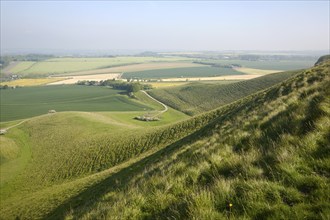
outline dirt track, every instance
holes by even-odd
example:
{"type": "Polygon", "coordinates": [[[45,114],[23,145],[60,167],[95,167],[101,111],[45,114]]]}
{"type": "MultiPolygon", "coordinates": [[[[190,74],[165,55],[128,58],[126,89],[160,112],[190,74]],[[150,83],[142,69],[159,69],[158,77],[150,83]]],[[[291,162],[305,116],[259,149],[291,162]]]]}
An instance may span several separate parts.
{"type": "Polygon", "coordinates": [[[158,112],[160,113],[156,115],[159,115],[167,111],[168,109],[168,107],[163,103],[153,97],[146,92],[147,91],[142,90],[141,92],[142,92],[148,96],[150,98],[160,104],[164,107],[164,110],[158,112]]]}

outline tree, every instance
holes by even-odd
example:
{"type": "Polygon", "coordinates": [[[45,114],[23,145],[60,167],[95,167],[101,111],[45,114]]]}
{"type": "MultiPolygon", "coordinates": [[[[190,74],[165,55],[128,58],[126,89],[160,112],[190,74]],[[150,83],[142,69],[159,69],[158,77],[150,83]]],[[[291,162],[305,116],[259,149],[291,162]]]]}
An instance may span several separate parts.
{"type": "Polygon", "coordinates": [[[127,92],[133,92],[134,93],[139,91],[140,89],[141,91],[141,84],[137,83],[132,83],[128,85],[127,92]]]}

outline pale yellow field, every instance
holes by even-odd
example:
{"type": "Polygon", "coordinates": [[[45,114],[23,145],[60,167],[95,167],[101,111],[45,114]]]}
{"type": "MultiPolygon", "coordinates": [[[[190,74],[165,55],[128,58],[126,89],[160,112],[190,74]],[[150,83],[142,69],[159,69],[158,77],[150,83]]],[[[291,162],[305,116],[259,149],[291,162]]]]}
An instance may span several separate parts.
{"type": "MultiPolygon", "coordinates": [[[[112,79],[117,79],[119,78],[121,74],[119,73],[111,73],[109,74],[102,74],[88,75],[72,76],[65,78],[58,78],[62,80],[59,80],[55,82],[49,83],[46,85],[53,85],[70,84],[74,84],[78,82],[79,81],[85,81],[83,80],[90,81],[98,81],[112,79]]],[[[53,77],[56,78],[58,77],[53,77]]]]}
{"type": "Polygon", "coordinates": [[[231,80],[247,80],[259,77],[264,75],[250,74],[248,75],[230,75],[226,76],[210,77],[200,77],[182,78],[172,78],[162,79],[162,82],[182,82],[187,81],[185,82],[194,81],[212,81],[231,80]]]}
{"type": "Polygon", "coordinates": [[[26,61],[22,62],[18,62],[14,64],[16,65],[12,65],[14,66],[8,68],[7,72],[19,73],[25,70],[30,68],[31,67],[35,64],[36,64],[36,62],[30,61],[26,61]]]}
{"type": "Polygon", "coordinates": [[[134,64],[130,65],[115,67],[99,69],[84,71],[75,72],[64,74],[69,76],[80,75],[89,75],[110,73],[127,72],[131,72],[148,70],[157,69],[182,68],[187,67],[193,67],[204,66],[200,64],[191,63],[187,62],[153,62],[151,63],[134,64]]]}
{"type": "Polygon", "coordinates": [[[37,78],[35,79],[20,79],[12,81],[4,82],[0,83],[0,85],[17,86],[31,86],[46,85],[46,84],[54,82],[63,80],[65,78],[37,78]]]}
{"type": "Polygon", "coordinates": [[[281,70],[271,70],[257,69],[242,67],[238,68],[235,68],[235,70],[243,73],[255,75],[254,74],[260,75],[264,75],[272,73],[281,72],[283,71],[281,70]]]}
{"type": "Polygon", "coordinates": [[[189,83],[187,82],[147,82],[146,84],[152,85],[153,88],[163,88],[168,87],[179,86],[189,83]]]}

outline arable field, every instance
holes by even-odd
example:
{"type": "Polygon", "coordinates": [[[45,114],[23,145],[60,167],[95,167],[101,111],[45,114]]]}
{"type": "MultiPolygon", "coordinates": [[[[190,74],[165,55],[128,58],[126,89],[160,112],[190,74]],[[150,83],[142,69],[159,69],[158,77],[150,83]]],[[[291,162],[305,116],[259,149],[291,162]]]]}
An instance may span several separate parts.
{"type": "Polygon", "coordinates": [[[189,77],[171,78],[164,78],[160,79],[162,83],[163,82],[174,82],[172,83],[179,82],[185,82],[192,81],[190,82],[203,81],[215,81],[213,82],[222,81],[237,81],[253,79],[264,75],[252,74],[244,74],[243,76],[241,72],[240,75],[226,75],[222,76],[204,77],[189,77]]]}
{"type": "Polygon", "coordinates": [[[236,70],[243,73],[248,74],[258,74],[262,75],[274,73],[279,72],[281,72],[281,70],[270,70],[258,69],[243,67],[239,67],[241,68],[235,68],[235,70],[236,70]]]}
{"type": "Polygon", "coordinates": [[[109,58],[57,58],[49,59],[44,61],[36,62],[21,62],[17,65],[11,69],[11,72],[22,75],[22,76],[35,77],[47,75],[62,74],[80,71],[90,70],[97,69],[113,67],[123,65],[136,64],[140,63],[153,62],[166,62],[185,61],[189,61],[189,58],[175,57],[111,57],[109,58]]]}
{"type": "Polygon", "coordinates": [[[23,88],[2,90],[0,91],[1,99],[1,103],[0,108],[1,112],[0,116],[1,122],[27,118],[34,116],[45,114],[50,110],[63,111],[142,111],[150,108],[144,104],[136,100],[128,98],[126,95],[119,95],[121,91],[103,87],[99,87],[75,86],[77,85],[69,86],[61,86],[27,87],[23,88]]]}
{"type": "Polygon", "coordinates": [[[34,86],[45,85],[47,84],[56,82],[64,80],[66,78],[57,77],[59,78],[41,78],[25,79],[21,79],[10,81],[0,83],[0,85],[17,86],[34,86]]]}
{"type": "Polygon", "coordinates": [[[204,65],[198,64],[190,62],[182,62],[179,61],[175,62],[149,62],[145,63],[133,64],[121,66],[106,68],[97,69],[84,71],[73,72],[59,75],[64,76],[87,75],[102,74],[114,73],[131,72],[148,70],[163,69],[177,68],[190,67],[195,67],[206,66],[204,65]]]}
{"type": "Polygon", "coordinates": [[[80,81],[97,81],[117,79],[122,75],[118,73],[107,73],[109,74],[104,74],[86,75],[80,75],[70,76],[65,78],[61,77],[53,77],[54,79],[61,78],[62,78],[62,80],[58,80],[54,82],[49,83],[48,85],[54,85],[71,84],[75,84],[80,81]]]}
{"type": "Polygon", "coordinates": [[[133,72],[125,72],[121,78],[125,78],[129,79],[131,78],[148,79],[172,78],[176,78],[180,77],[184,78],[193,77],[210,77],[214,76],[235,75],[241,75],[243,74],[230,68],[225,68],[215,67],[205,66],[203,67],[197,67],[177,68],[165,69],[153,70],[149,70],[133,72]]]}
{"type": "Polygon", "coordinates": [[[243,67],[256,69],[267,70],[292,70],[303,69],[308,68],[313,66],[316,61],[317,60],[285,60],[287,61],[281,60],[282,61],[271,60],[259,61],[261,60],[255,61],[239,60],[231,59],[233,60],[227,59],[225,60],[207,60],[203,61],[206,62],[224,65],[237,64],[241,65],[243,67]]]}

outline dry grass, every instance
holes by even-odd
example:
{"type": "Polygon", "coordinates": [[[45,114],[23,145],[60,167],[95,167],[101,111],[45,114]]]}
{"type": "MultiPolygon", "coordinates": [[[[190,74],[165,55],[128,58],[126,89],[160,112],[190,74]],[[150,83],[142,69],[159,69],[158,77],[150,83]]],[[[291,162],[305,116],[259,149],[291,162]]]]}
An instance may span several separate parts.
{"type": "Polygon", "coordinates": [[[118,79],[121,74],[117,73],[111,73],[107,74],[103,74],[87,75],[82,75],[72,76],[67,78],[63,80],[63,78],[59,77],[53,77],[57,79],[62,79],[62,80],[50,83],[47,85],[53,85],[70,84],[74,84],[78,82],[79,81],[87,80],[90,81],[98,81],[110,79],[118,79]]]}
{"type": "Polygon", "coordinates": [[[176,82],[193,81],[213,81],[230,80],[247,80],[255,78],[262,76],[263,75],[251,74],[249,75],[230,75],[226,76],[210,77],[200,77],[176,78],[172,78],[162,79],[162,81],[167,82],[176,82]]]}
{"type": "Polygon", "coordinates": [[[61,78],[59,77],[57,78],[45,78],[27,79],[20,79],[12,81],[6,82],[4,82],[0,83],[0,85],[17,86],[32,86],[45,85],[51,83],[52,83],[63,80],[65,78],[61,78]]]}
{"type": "Polygon", "coordinates": [[[146,84],[152,85],[153,88],[164,88],[176,86],[179,86],[187,84],[187,82],[149,82],[146,84]]]}
{"type": "Polygon", "coordinates": [[[281,72],[283,71],[279,70],[271,70],[259,69],[249,68],[243,67],[239,67],[241,68],[235,68],[235,70],[243,73],[255,75],[263,75],[272,73],[281,72]]]}

